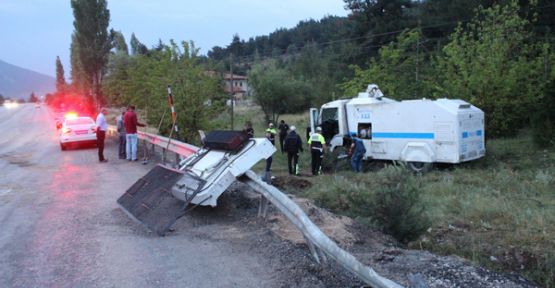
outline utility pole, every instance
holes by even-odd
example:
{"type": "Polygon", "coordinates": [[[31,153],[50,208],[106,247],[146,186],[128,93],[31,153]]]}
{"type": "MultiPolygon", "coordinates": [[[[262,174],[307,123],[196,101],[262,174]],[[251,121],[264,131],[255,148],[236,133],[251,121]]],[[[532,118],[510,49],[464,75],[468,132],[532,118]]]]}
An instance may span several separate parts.
{"type": "Polygon", "coordinates": [[[229,56],[230,68],[230,91],[231,119],[231,130],[235,129],[234,128],[234,99],[233,72],[233,65],[232,58],[233,60],[233,55],[231,52],[229,56]]]}

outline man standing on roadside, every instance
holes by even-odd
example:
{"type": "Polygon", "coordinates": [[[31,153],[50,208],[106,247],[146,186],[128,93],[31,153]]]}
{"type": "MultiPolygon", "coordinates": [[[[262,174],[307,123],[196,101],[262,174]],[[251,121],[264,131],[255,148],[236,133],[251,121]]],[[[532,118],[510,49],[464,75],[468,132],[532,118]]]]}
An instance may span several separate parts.
{"type": "Polygon", "coordinates": [[[127,111],[123,117],[126,135],[126,159],[130,161],[137,161],[137,144],[138,140],[137,135],[137,126],[144,127],[145,125],[139,122],[138,122],[136,113],[134,112],[136,106],[130,105],[127,111]]]}
{"type": "Polygon", "coordinates": [[[125,159],[126,157],[126,133],[124,124],[124,120],[123,118],[125,114],[127,109],[123,106],[121,109],[121,115],[116,118],[117,126],[117,130],[119,137],[119,151],[118,149],[119,155],[119,159],[125,159]]]}
{"type": "Polygon", "coordinates": [[[285,137],[284,142],[284,151],[287,152],[288,166],[288,170],[290,175],[299,175],[299,165],[298,167],[299,151],[303,153],[302,141],[300,137],[296,132],[296,126],[291,126],[290,128],[291,132],[285,137]]]}
{"type": "Polygon", "coordinates": [[[107,127],[107,122],[105,116],[107,113],[107,109],[103,107],[98,115],[96,119],[96,132],[98,151],[99,162],[104,163],[104,162],[108,162],[108,160],[104,158],[103,152],[104,150],[104,143],[107,127]]]}

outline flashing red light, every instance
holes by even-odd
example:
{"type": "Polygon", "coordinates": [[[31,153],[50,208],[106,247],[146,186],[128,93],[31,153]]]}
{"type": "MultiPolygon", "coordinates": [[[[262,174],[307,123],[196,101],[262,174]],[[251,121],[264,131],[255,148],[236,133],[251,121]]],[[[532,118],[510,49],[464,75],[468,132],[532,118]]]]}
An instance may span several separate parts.
{"type": "Polygon", "coordinates": [[[66,119],[74,119],[78,117],[78,114],[75,112],[69,112],[65,114],[64,117],[66,119]]]}

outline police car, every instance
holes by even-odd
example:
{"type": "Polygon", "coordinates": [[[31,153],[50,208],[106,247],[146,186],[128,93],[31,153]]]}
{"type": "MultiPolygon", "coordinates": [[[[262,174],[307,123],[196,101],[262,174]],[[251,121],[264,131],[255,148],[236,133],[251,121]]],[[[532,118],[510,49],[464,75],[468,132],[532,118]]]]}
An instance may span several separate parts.
{"type": "Polygon", "coordinates": [[[79,144],[92,143],[96,144],[97,139],[96,134],[96,124],[94,120],[90,117],[79,117],[76,115],[66,115],[66,116],[61,126],[60,143],[61,150],[66,150],[69,145],[74,144],[79,144]]]}

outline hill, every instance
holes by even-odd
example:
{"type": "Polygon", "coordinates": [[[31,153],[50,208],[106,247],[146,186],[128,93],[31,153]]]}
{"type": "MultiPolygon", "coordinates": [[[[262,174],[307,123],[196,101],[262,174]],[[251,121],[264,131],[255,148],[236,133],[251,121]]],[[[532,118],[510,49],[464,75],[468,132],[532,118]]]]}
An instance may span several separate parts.
{"type": "Polygon", "coordinates": [[[55,91],[55,78],[13,65],[0,60],[0,94],[7,97],[27,100],[30,94],[34,91],[37,96],[41,96],[47,93],[55,91]]]}

